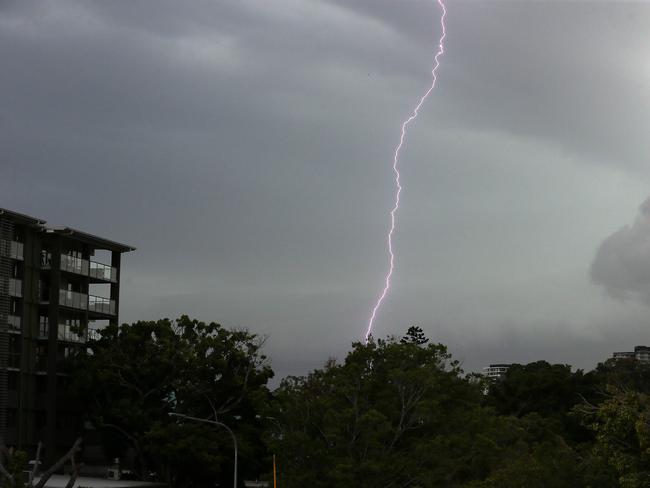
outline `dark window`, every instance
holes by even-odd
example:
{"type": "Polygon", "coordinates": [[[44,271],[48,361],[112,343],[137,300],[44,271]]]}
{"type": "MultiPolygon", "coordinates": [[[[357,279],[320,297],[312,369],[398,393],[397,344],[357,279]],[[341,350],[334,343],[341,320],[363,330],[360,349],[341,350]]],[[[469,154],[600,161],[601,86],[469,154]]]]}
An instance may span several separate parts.
{"type": "Polygon", "coordinates": [[[7,382],[8,390],[11,391],[18,391],[19,378],[18,373],[11,371],[9,371],[7,377],[8,378],[7,382]]]}
{"type": "Polygon", "coordinates": [[[47,377],[42,375],[37,375],[36,378],[36,393],[39,394],[43,394],[47,393],[47,377]]]}
{"type": "Polygon", "coordinates": [[[47,415],[45,411],[41,410],[35,412],[35,426],[37,431],[39,431],[45,428],[47,421],[47,415]]]}
{"type": "Polygon", "coordinates": [[[7,409],[7,426],[10,428],[15,428],[17,425],[17,413],[16,409],[7,409]]]}

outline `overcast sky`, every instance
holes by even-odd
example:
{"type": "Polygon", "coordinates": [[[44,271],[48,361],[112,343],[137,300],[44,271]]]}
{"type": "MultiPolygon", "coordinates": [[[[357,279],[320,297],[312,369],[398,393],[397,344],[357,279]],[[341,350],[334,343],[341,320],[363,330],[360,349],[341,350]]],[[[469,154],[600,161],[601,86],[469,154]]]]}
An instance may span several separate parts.
{"type": "MultiPolygon", "coordinates": [[[[139,249],[123,258],[122,320],[153,319],[184,314],[268,335],[267,350],[279,375],[305,373],[360,339],[387,267],[385,241],[394,189],[390,164],[400,125],[427,86],[439,35],[439,10],[435,0],[207,0],[59,1],[0,0],[0,206],[134,245],[139,249]]],[[[379,312],[374,335],[402,334],[412,323],[421,326],[432,340],[445,343],[470,371],[491,363],[544,359],[590,368],[616,350],[630,350],[635,344],[650,344],[650,202],[644,204],[650,193],[650,3],[448,1],[446,49],[437,87],[411,128],[401,157],[403,192],[395,241],[397,260],[392,291],[379,312]]]]}

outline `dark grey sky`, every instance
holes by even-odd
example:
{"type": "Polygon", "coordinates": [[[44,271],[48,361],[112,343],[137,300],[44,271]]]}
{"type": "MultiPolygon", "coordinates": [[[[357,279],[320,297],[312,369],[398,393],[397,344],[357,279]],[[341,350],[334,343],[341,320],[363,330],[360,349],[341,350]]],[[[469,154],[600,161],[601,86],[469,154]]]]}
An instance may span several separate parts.
{"type": "MultiPolygon", "coordinates": [[[[426,87],[439,33],[439,12],[434,0],[210,0],[58,1],[0,0],[0,184],[1,206],[133,244],[139,249],[124,259],[123,321],[189,314],[270,335],[266,347],[279,374],[306,372],[360,337],[388,264],[384,242],[392,196],[391,157],[401,122],[426,87]]],[[[411,130],[402,157],[404,191],[395,243],[398,255],[394,287],[376,322],[376,335],[399,334],[416,323],[472,370],[490,362],[551,360],[589,368],[608,354],[650,341],[650,203],[645,204],[650,180],[650,4],[641,2],[473,2],[449,0],[447,48],[438,86],[411,130]]]]}

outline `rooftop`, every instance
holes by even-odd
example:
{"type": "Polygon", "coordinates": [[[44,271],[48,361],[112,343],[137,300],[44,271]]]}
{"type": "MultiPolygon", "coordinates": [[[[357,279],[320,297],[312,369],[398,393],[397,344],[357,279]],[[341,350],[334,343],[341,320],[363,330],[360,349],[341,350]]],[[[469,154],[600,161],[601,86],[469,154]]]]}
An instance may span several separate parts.
{"type": "Polygon", "coordinates": [[[47,221],[6,209],[0,207],[0,216],[5,215],[17,222],[24,224],[42,227],[42,230],[48,233],[57,234],[70,237],[90,245],[98,249],[120,252],[127,252],[134,251],[136,248],[132,246],[120,243],[68,227],[62,227],[50,228],[44,227],[47,221]]]}
{"type": "Polygon", "coordinates": [[[18,222],[30,225],[43,226],[46,222],[46,221],[33,217],[23,214],[6,209],[0,207],[0,216],[5,215],[18,222]]]}

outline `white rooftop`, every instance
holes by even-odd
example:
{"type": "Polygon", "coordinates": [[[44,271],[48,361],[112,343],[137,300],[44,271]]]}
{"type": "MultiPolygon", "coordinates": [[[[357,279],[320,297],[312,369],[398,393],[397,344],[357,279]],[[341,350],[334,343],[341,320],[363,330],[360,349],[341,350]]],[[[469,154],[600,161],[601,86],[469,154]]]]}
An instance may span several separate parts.
{"type": "MultiPolygon", "coordinates": [[[[124,480],[113,480],[101,478],[85,477],[78,477],[74,485],[74,488],[146,488],[161,487],[165,486],[164,484],[138,481],[124,480]]],[[[69,476],[56,474],[51,476],[45,485],[46,488],[65,488],[70,478],[69,476]]],[[[38,480],[37,476],[34,481],[38,480]]]]}

